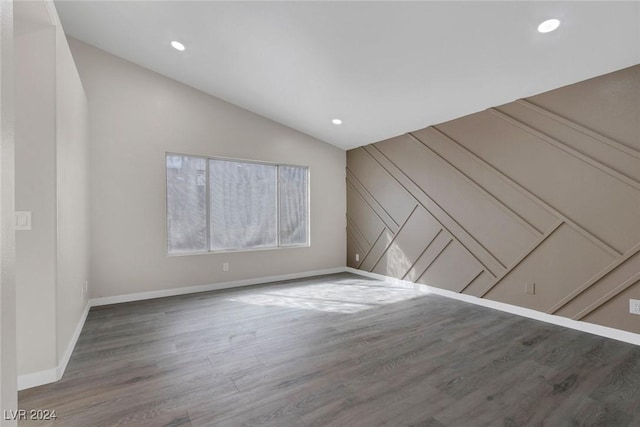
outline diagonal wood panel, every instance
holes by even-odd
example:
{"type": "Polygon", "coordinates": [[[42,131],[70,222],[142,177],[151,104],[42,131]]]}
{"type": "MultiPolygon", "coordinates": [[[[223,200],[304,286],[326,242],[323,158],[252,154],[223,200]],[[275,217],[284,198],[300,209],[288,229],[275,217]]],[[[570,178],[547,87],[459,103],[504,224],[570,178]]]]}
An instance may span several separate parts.
{"type": "Polygon", "coordinates": [[[456,237],[460,242],[464,246],[472,253],[485,268],[495,276],[503,271],[505,267],[498,259],[485,248],[458,223],[455,219],[451,217],[436,203],[414,182],[408,177],[396,166],[388,159],[374,146],[369,146],[365,148],[380,164],[384,166],[397,181],[402,184],[430,214],[434,216],[447,232],[456,237]]]}
{"type": "Polygon", "coordinates": [[[393,240],[393,235],[388,229],[384,228],[376,240],[367,254],[365,255],[359,268],[363,270],[371,272],[380,259],[387,249],[393,240]]]}
{"type": "Polygon", "coordinates": [[[491,167],[434,127],[428,128],[411,133],[424,144],[437,153],[458,170],[476,183],[495,199],[500,201],[506,207],[541,234],[557,222],[557,216],[535,200],[491,167]]]}
{"type": "Polygon", "coordinates": [[[559,219],[579,233],[607,252],[614,256],[620,255],[620,253],[610,246],[598,238],[586,229],[573,221],[567,216],[560,212],[550,205],[497,169],[468,149],[436,127],[433,127],[433,129],[448,139],[453,144],[457,146],[484,167],[493,171],[495,175],[522,194],[531,201],[544,209],[554,216],[554,219],[559,219]]]}
{"type": "Polygon", "coordinates": [[[408,280],[413,282],[417,281],[445,249],[453,240],[449,233],[443,230],[441,230],[428,245],[410,269],[406,273],[403,279],[408,280]]]}
{"type": "MultiPolygon", "coordinates": [[[[487,110],[492,114],[534,136],[539,140],[543,141],[562,151],[567,153],[572,156],[610,176],[640,191],[640,183],[633,179],[623,174],[603,163],[598,161],[565,143],[551,137],[544,133],[537,130],[521,121],[516,119],[496,108],[487,110]]],[[[507,106],[504,110],[508,110],[507,106]]]]}
{"type": "Polygon", "coordinates": [[[631,285],[636,282],[632,279],[640,270],[640,244],[623,257],[617,259],[600,271],[565,298],[561,300],[550,309],[549,312],[573,318],[580,318],[604,304],[631,285]]]}
{"type": "Polygon", "coordinates": [[[482,297],[486,295],[486,294],[503,280],[512,271],[521,263],[533,252],[551,236],[558,228],[564,224],[564,221],[559,221],[555,226],[550,229],[537,239],[527,251],[526,251],[511,264],[503,274],[499,276],[478,295],[482,297]]]}
{"type": "MultiPolygon", "coordinates": [[[[640,297],[640,153],[640,133],[635,133],[639,143],[629,140],[619,142],[595,131],[585,121],[569,119],[562,94],[571,92],[575,103],[578,98],[573,86],[534,97],[536,101],[522,100],[358,149],[348,153],[349,183],[367,196],[384,227],[360,268],[378,273],[577,319],[583,319],[640,333],[640,324],[629,316],[624,298],[640,297]],[[553,102],[563,103],[563,115],[554,112],[553,102]],[[533,283],[534,294],[525,293],[526,283],[533,283]],[[384,222],[385,213],[400,226],[395,229],[388,219],[384,222]],[[403,221],[407,207],[413,207],[413,214],[403,221]],[[395,204],[397,193],[403,202],[399,208],[395,204]]],[[[615,81],[617,73],[579,85],[593,92],[587,98],[602,97],[604,101],[589,106],[605,116],[622,110],[612,107],[611,92],[603,88],[615,81]]],[[[348,212],[350,227],[357,229],[360,218],[348,212]]],[[[640,88],[640,69],[633,73],[623,72],[625,80],[634,75],[640,88]]],[[[640,119],[640,103],[635,104],[635,113],[640,119]]],[[[599,115],[598,127],[605,128],[599,115]]],[[[634,135],[626,130],[618,135],[634,135]]],[[[577,110],[587,111],[582,104],[577,110]]]]}
{"type": "Polygon", "coordinates": [[[515,124],[491,112],[479,113],[438,126],[440,130],[517,183],[573,222],[577,224],[621,255],[640,240],[640,191],[613,173],[607,173],[575,155],[571,154],[532,132],[527,132],[515,124]]]}
{"type": "Polygon", "coordinates": [[[392,243],[378,262],[374,268],[373,272],[390,276],[396,278],[402,278],[412,267],[431,242],[441,230],[440,224],[421,207],[417,207],[402,228],[396,235],[392,243]]]}
{"type": "MultiPolygon", "coordinates": [[[[468,193],[477,193],[480,197],[481,203],[488,203],[494,206],[503,214],[517,224],[531,236],[536,237],[543,233],[507,205],[494,196],[481,185],[475,181],[461,169],[457,167],[445,157],[429,146],[429,144],[417,137],[415,134],[409,133],[408,135],[422,144],[429,152],[429,156],[440,161],[448,170],[451,173],[473,190],[471,191],[467,190],[468,193]]],[[[464,213],[464,207],[470,204],[476,209],[480,208],[475,200],[467,200],[464,193],[459,196],[464,200],[462,210],[464,213]]],[[[462,185],[451,182],[459,189],[462,185]]],[[[453,215],[459,218],[460,215],[453,215]]],[[[435,171],[436,175],[439,172],[435,171]]],[[[408,173],[409,176],[413,175],[408,173]]]]}
{"type": "Polygon", "coordinates": [[[640,272],[638,272],[617,286],[609,292],[583,309],[574,316],[573,319],[580,320],[594,311],[601,307],[615,297],[628,289],[632,286],[640,283],[640,272]]]}
{"type": "Polygon", "coordinates": [[[370,245],[350,218],[347,217],[347,233],[352,237],[358,248],[359,248],[365,252],[359,252],[362,254],[366,253],[370,249],[370,245]]]}
{"type": "Polygon", "coordinates": [[[378,237],[381,231],[385,226],[384,222],[377,216],[375,212],[351,185],[347,185],[346,191],[347,193],[347,208],[348,226],[355,236],[356,232],[366,240],[367,246],[371,246],[378,237]]]}
{"type": "Polygon", "coordinates": [[[497,285],[484,295],[486,298],[517,305],[522,301],[527,301],[527,307],[546,312],[560,299],[564,297],[605,267],[612,261],[613,257],[591,243],[578,233],[569,227],[563,224],[533,251],[507,274],[497,285]],[[535,295],[529,295],[525,293],[525,285],[528,281],[536,284],[535,295]]]}
{"type": "Polygon", "coordinates": [[[348,152],[348,164],[347,168],[350,174],[358,180],[367,191],[398,225],[404,223],[416,204],[415,200],[405,189],[389,176],[388,172],[383,168],[363,149],[356,149],[348,152]]]}
{"type": "Polygon", "coordinates": [[[511,263],[516,256],[524,251],[539,234],[536,230],[507,209],[458,170],[454,168],[422,143],[410,137],[391,140],[376,144],[376,148],[404,175],[421,188],[441,209],[449,218],[454,218],[467,235],[472,237],[505,267],[511,263]]]}
{"type": "Polygon", "coordinates": [[[587,80],[555,90],[527,98],[527,101],[556,114],[577,126],[588,129],[635,150],[640,152],[640,109],[638,100],[640,99],[640,64],[635,66],[587,80]]]}
{"type": "Polygon", "coordinates": [[[346,180],[347,178],[347,185],[357,192],[358,194],[385,225],[390,230],[394,233],[398,231],[399,225],[387,212],[356,178],[347,170],[346,180]]]}
{"type": "MultiPolygon", "coordinates": [[[[633,157],[640,158],[640,150],[608,137],[591,129],[585,127],[577,123],[567,119],[536,104],[529,99],[521,99],[511,103],[524,106],[541,115],[549,118],[560,123],[565,126],[575,130],[580,133],[603,144],[607,145],[615,149],[623,152],[633,157]]],[[[636,124],[636,126],[640,126],[640,124],[636,124]]]]}
{"type": "Polygon", "coordinates": [[[507,115],[513,119],[545,135],[560,144],[566,145],[577,152],[587,157],[593,162],[600,164],[617,172],[640,184],[640,152],[583,128],[579,126],[571,126],[570,122],[526,101],[522,100],[517,102],[498,107],[497,110],[507,115]]]}
{"type": "Polygon", "coordinates": [[[492,276],[483,271],[471,282],[464,288],[463,288],[461,292],[470,295],[477,297],[481,297],[496,281],[492,276]]]}
{"type": "Polygon", "coordinates": [[[469,284],[483,271],[482,267],[459,242],[453,240],[436,258],[415,282],[434,286],[435,284],[439,287],[457,292],[461,291],[469,284]]]}
{"type": "Polygon", "coordinates": [[[360,257],[368,253],[368,248],[366,249],[363,248],[354,237],[350,229],[347,229],[346,234],[347,242],[346,240],[347,248],[347,266],[354,268],[359,268],[361,261],[360,257]]]}

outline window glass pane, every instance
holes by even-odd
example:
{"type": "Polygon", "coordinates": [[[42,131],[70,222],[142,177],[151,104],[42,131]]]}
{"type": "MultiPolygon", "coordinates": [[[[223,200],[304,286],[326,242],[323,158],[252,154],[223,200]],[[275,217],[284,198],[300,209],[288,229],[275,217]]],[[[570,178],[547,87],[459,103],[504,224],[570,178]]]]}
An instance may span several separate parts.
{"type": "Polygon", "coordinates": [[[210,188],[210,250],[257,248],[277,246],[277,166],[209,159],[210,188]]]}
{"type": "Polygon", "coordinates": [[[167,211],[168,245],[169,253],[203,252],[207,250],[206,201],[206,159],[185,156],[167,155],[166,159],[167,191],[167,211]]]}
{"type": "Polygon", "coordinates": [[[282,246],[293,245],[304,245],[308,243],[308,187],[307,183],[308,169],[305,167],[283,166],[279,166],[279,207],[280,243],[282,246]]]}

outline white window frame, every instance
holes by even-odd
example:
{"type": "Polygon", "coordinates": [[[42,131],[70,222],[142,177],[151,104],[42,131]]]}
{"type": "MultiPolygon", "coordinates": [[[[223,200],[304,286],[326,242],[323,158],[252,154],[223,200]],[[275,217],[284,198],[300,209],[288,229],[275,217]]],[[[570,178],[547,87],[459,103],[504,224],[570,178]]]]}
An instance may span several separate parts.
{"type": "Polygon", "coordinates": [[[165,152],[164,162],[165,180],[165,248],[169,257],[176,257],[198,255],[232,253],[266,251],[287,249],[306,248],[311,247],[311,195],[310,170],[309,166],[244,159],[190,154],[171,152],[165,152]],[[277,189],[276,196],[277,200],[276,204],[277,246],[267,247],[234,249],[214,250],[172,253],[169,250],[168,202],[168,189],[167,158],[170,156],[177,156],[204,159],[206,164],[206,198],[205,202],[206,208],[206,226],[207,248],[211,248],[210,239],[210,219],[209,160],[216,160],[265,165],[276,166],[276,177],[277,189]],[[294,245],[281,245],[280,238],[280,199],[279,166],[302,168],[306,170],[307,218],[307,240],[306,244],[294,245]]]}

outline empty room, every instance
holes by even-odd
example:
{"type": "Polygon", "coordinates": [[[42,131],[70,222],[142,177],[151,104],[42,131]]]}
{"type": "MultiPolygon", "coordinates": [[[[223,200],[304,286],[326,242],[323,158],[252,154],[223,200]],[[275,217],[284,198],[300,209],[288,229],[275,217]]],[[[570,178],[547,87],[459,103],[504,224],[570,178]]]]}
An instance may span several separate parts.
{"type": "Polygon", "coordinates": [[[0,0],[0,427],[215,426],[640,426],[640,2],[584,1],[130,1],[0,0]]]}

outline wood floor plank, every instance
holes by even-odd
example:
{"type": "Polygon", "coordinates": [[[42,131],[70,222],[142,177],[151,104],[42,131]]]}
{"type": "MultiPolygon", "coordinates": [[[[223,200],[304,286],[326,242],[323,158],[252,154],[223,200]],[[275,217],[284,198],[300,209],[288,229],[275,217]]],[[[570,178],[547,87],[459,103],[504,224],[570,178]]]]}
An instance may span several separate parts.
{"type": "Polygon", "coordinates": [[[19,392],[20,409],[56,409],[58,420],[21,422],[21,426],[274,426],[485,426],[572,425],[636,426],[640,418],[640,349],[634,346],[434,295],[417,286],[396,285],[345,273],[223,291],[209,292],[92,308],[63,378],[59,382],[19,392]]]}

